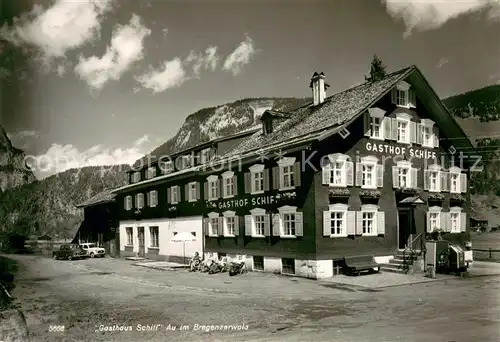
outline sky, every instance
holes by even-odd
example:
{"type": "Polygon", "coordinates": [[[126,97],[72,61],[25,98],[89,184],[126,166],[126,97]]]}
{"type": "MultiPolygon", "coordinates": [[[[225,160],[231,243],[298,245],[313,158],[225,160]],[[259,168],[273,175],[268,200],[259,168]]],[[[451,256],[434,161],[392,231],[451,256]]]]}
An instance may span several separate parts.
{"type": "Polygon", "coordinates": [[[309,81],[314,71],[324,72],[332,94],[363,82],[374,54],[378,55],[390,71],[416,64],[442,98],[500,82],[500,0],[320,0],[17,0],[3,3],[0,34],[0,122],[15,145],[40,162],[35,174],[40,178],[71,167],[131,163],[174,135],[188,115],[200,109],[252,97],[310,97],[309,81]]]}

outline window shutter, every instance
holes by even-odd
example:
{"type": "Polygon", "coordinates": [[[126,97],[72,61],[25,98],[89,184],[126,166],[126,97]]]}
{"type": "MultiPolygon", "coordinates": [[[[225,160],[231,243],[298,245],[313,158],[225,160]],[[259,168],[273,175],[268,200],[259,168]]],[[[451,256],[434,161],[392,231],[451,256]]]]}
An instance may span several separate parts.
{"type": "Polygon", "coordinates": [[[330,164],[326,164],[328,165],[323,166],[322,171],[322,184],[325,185],[329,185],[330,179],[330,171],[331,167],[330,164]]]}
{"type": "Polygon", "coordinates": [[[245,215],[245,235],[247,236],[251,236],[252,234],[252,215],[245,215]]]}
{"type": "Polygon", "coordinates": [[[303,213],[301,212],[296,212],[295,215],[295,235],[298,236],[303,236],[303,213]]]}
{"type": "MultiPolygon", "coordinates": [[[[427,212],[426,217],[426,230],[429,234],[430,233],[432,232],[430,220],[430,214],[431,213],[427,212]]],[[[399,224],[401,224],[400,222],[399,224]]]]}
{"type": "Polygon", "coordinates": [[[392,139],[392,132],[391,125],[392,121],[391,118],[387,117],[386,116],[383,120],[382,124],[384,129],[384,134],[383,138],[386,139],[392,139]]]}
{"type": "Polygon", "coordinates": [[[467,191],[467,175],[464,173],[460,173],[460,192],[462,193],[466,193],[467,191]]]}
{"type": "Polygon", "coordinates": [[[385,212],[381,211],[378,211],[377,214],[377,234],[380,235],[385,235],[385,212]]]}
{"type": "Polygon", "coordinates": [[[410,181],[411,187],[415,189],[416,188],[418,187],[418,172],[416,168],[410,168],[410,181]]]}
{"type": "Polygon", "coordinates": [[[449,173],[447,172],[442,171],[440,172],[441,178],[441,191],[447,192],[448,190],[449,192],[449,173]]]}
{"type": "Polygon", "coordinates": [[[437,148],[438,146],[439,148],[439,128],[437,126],[433,126],[433,142],[434,140],[433,147],[437,148]]]}
{"type": "Polygon", "coordinates": [[[208,224],[209,220],[208,218],[204,218],[203,221],[203,227],[204,235],[207,236],[209,235],[209,226],[208,224]]]}
{"type": "Polygon", "coordinates": [[[397,104],[397,97],[396,88],[393,88],[391,91],[391,100],[392,104],[397,104]]]}
{"type": "Polygon", "coordinates": [[[251,186],[252,180],[251,174],[250,172],[246,172],[245,174],[244,172],[244,181],[245,193],[251,193],[252,189],[252,184],[251,186]]]}
{"type": "Polygon", "coordinates": [[[360,163],[356,163],[356,181],[355,179],[356,186],[361,186],[362,184],[362,164],[360,163]]]}
{"type": "Polygon", "coordinates": [[[219,236],[223,236],[224,234],[224,226],[225,222],[224,217],[218,217],[218,234],[219,236]]]}
{"type": "Polygon", "coordinates": [[[221,192],[222,184],[221,179],[217,179],[216,182],[216,197],[217,199],[221,197],[221,192]]]}
{"type": "Polygon", "coordinates": [[[394,188],[399,188],[399,181],[398,168],[397,166],[393,166],[392,169],[393,187],[394,188]]]}
{"type": "Polygon", "coordinates": [[[296,187],[300,187],[301,185],[301,166],[300,162],[296,162],[294,165],[294,184],[292,184],[296,187]]]}
{"type": "Polygon", "coordinates": [[[429,190],[429,170],[424,170],[424,190],[429,190]]]}
{"type": "Polygon", "coordinates": [[[277,166],[272,168],[272,177],[273,189],[275,190],[279,189],[280,183],[279,166],[278,168],[277,166]]]}
{"type": "Polygon", "coordinates": [[[198,182],[196,182],[196,200],[199,200],[200,198],[200,183],[198,182]]]}
{"type": "Polygon", "coordinates": [[[184,188],[184,192],[185,200],[189,200],[191,199],[190,197],[189,184],[185,184],[184,188]]]}
{"type": "Polygon", "coordinates": [[[235,236],[239,236],[239,218],[238,216],[234,216],[234,234],[235,236]]]}
{"type": "Polygon", "coordinates": [[[422,124],[418,123],[416,125],[416,144],[422,145],[422,124]]]}
{"type": "Polygon", "coordinates": [[[346,164],[346,185],[349,186],[353,186],[354,184],[354,177],[353,170],[354,172],[353,162],[347,161],[346,164]]]}
{"type": "Polygon", "coordinates": [[[363,125],[364,135],[368,137],[371,136],[370,122],[371,118],[368,111],[365,111],[363,115],[363,125]]]}
{"type": "Polygon", "coordinates": [[[151,191],[147,191],[149,192],[146,192],[146,206],[151,206],[151,198],[150,200],[151,191]]]}
{"type": "Polygon", "coordinates": [[[125,210],[129,210],[128,205],[128,197],[127,195],[124,199],[124,206],[125,210]]]}
{"type": "Polygon", "coordinates": [[[416,122],[412,121],[410,121],[410,142],[412,143],[416,143],[417,141],[416,136],[417,132],[416,127],[416,122]]]}
{"type": "Polygon", "coordinates": [[[167,203],[170,204],[171,202],[171,189],[169,186],[167,189],[167,203]]]}
{"type": "Polygon", "coordinates": [[[447,232],[448,232],[448,228],[447,215],[449,213],[445,212],[441,212],[440,215],[440,225],[439,227],[442,231],[447,232]]]}
{"type": "Polygon", "coordinates": [[[391,136],[392,140],[396,140],[397,142],[398,132],[398,127],[397,120],[396,118],[392,118],[391,121],[391,130],[392,128],[391,136]]]}
{"type": "Polygon", "coordinates": [[[276,237],[278,237],[281,235],[280,222],[280,214],[273,214],[272,217],[272,235],[276,237]]]}
{"type": "Polygon", "coordinates": [[[416,94],[414,90],[413,89],[409,89],[409,93],[408,91],[409,97],[409,106],[412,108],[416,108],[416,94]]]}
{"type": "Polygon", "coordinates": [[[377,187],[383,187],[383,165],[376,165],[377,179],[377,187]]]}
{"type": "Polygon", "coordinates": [[[461,212],[463,213],[460,213],[460,231],[462,232],[466,232],[466,229],[467,217],[465,212],[461,212]]]}
{"type": "Polygon", "coordinates": [[[233,192],[234,196],[238,195],[238,186],[237,179],[238,179],[236,175],[234,175],[233,178],[233,192]]]}
{"type": "Polygon", "coordinates": [[[356,212],[354,211],[347,211],[346,218],[346,233],[348,236],[352,236],[355,235],[356,229],[356,212]]]}
{"type": "Polygon", "coordinates": [[[328,236],[328,238],[331,234],[331,212],[329,211],[323,211],[323,236],[328,236]]]}
{"type": "Polygon", "coordinates": [[[205,181],[204,184],[204,200],[208,200],[209,198],[208,182],[209,181],[205,181]]]}
{"type": "Polygon", "coordinates": [[[361,211],[357,211],[356,214],[356,221],[355,234],[358,235],[362,235],[362,218],[363,212],[361,211]]]}
{"type": "Polygon", "coordinates": [[[263,174],[264,191],[269,191],[270,189],[270,178],[269,169],[264,169],[263,174]]]}
{"type": "Polygon", "coordinates": [[[264,216],[264,235],[266,236],[270,236],[270,216],[271,215],[267,214],[265,215],[264,216]]]}

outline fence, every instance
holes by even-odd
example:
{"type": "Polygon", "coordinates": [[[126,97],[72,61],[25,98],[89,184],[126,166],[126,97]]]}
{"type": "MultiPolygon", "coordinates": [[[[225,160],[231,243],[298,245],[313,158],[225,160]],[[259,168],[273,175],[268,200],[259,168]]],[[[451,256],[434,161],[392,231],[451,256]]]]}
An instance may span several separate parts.
{"type": "Polygon", "coordinates": [[[472,249],[473,253],[473,258],[474,260],[483,261],[493,261],[500,262],[500,250],[496,249],[489,248],[487,249],[472,249]]]}

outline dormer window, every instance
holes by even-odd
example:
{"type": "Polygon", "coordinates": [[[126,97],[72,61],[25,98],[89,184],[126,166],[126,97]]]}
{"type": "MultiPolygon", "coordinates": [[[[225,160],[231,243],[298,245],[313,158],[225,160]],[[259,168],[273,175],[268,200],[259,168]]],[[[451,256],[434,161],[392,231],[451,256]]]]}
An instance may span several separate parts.
{"type": "Polygon", "coordinates": [[[139,171],[138,172],[134,172],[132,175],[132,183],[136,183],[140,181],[141,175],[139,171]]]}
{"type": "Polygon", "coordinates": [[[174,171],[174,166],[172,161],[170,160],[166,161],[162,161],[159,163],[159,167],[162,173],[162,174],[166,174],[170,173],[174,171]]]}
{"type": "Polygon", "coordinates": [[[204,164],[210,161],[210,150],[208,147],[207,149],[203,149],[200,153],[200,163],[203,164],[204,164]]]}
{"type": "Polygon", "coordinates": [[[269,118],[265,120],[264,119],[263,125],[264,133],[265,135],[269,134],[273,132],[273,125],[272,120],[273,119],[269,118]]]}
{"type": "Polygon", "coordinates": [[[146,179],[151,179],[155,177],[156,177],[156,168],[154,167],[149,167],[147,170],[146,175],[146,179]]]}
{"type": "Polygon", "coordinates": [[[410,84],[403,81],[401,81],[392,89],[391,93],[392,103],[399,107],[410,108],[416,108],[416,99],[415,92],[411,88],[410,84]]]}

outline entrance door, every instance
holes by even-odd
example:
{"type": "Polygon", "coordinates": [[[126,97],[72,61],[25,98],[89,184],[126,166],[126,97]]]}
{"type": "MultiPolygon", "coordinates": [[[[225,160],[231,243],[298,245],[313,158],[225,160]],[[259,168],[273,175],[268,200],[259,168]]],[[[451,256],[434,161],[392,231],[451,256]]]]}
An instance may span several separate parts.
{"type": "Polygon", "coordinates": [[[409,238],[411,234],[414,230],[413,228],[414,223],[413,216],[413,212],[412,208],[400,208],[398,212],[398,233],[399,237],[398,248],[404,249],[409,242],[409,238]]]}
{"type": "Polygon", "coordinates": [[[145,242],[144,231],[144,227],[138,227],[138,256],[140,257],[144,257],[145,255],[145,242]]]}

